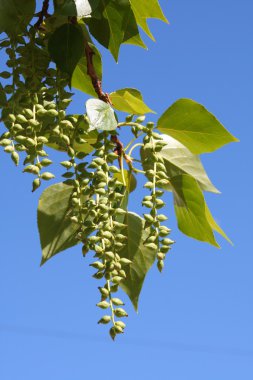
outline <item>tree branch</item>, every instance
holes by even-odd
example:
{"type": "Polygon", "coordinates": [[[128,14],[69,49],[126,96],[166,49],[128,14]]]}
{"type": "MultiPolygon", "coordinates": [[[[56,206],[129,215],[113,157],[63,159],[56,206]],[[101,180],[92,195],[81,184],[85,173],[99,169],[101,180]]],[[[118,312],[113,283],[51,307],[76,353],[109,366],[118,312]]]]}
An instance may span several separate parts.
{"type": "Polygon", "coordinates": [[[45,0],[43,1],[42,10],[38,13],[37,14],[38,20],[35,24],[34,26],[36,29],[40,29],[42,22],[43,24],[44,18],[50,17],[49,16],[48,10],[49,8],[49,0],[45,0]]]}

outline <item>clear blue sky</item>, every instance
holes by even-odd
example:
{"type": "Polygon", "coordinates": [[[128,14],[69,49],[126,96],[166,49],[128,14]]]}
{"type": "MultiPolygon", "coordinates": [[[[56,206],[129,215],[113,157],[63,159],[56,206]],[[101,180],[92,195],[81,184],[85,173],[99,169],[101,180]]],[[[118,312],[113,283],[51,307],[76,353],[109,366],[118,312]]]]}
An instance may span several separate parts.
{"type": "MultiPolygon", "coordinates": [[[[39,380],[128,379],[215,380],[251,380],[253,376],[253,313],[252,290],[253,286],[252,219],[252,169],[253,47],[253,2],[249,0],[161,0],[171,26],[155,21],[150,23],[157,39],[157,44],[147,40],[149,51],[127,46],[122,49],[119,64],[115,64],[108,54],[104,54],[104,87],[108,92],[127,86],[135,87],[141,90],[148,105],[160,113],[179,97],[188,97],[202,103],[221,120],[226,127],[241,140],[203,158],[207,170],[211,178],[223,194],[207,196],[212,212],[234,242],[234,248],[221,238],[222,251],[183,236],[177,230],[170,196],[168,199],[169,226],[173,227],[173,236],[177,242],[166,262],[166,268],[161,276],[156,269],[150,271],[142,293],[138,316],[128,302],[129,315],[126,333],[114,343],[107,336],[106,329],[96,324],[99,314],[95,304],[97,300],[97,282],[90,277],[92,272],[83,258],[78,247],[56,257],[40,269],[40,246],[36,225],[36,210],[39,194],[30,194],[31,176],[22,174],[2,152],[0,162],[1,181],[0,192],[1,203],[0,264],[0,380],[39,380]]],[[[78,93],[75,111],[82,112],[85,97],[78,93]]],[[[130,209],[141,211],[133,202],[130,209]]],[[[63,159],[55,156],[56,161],[63,159]]]]}

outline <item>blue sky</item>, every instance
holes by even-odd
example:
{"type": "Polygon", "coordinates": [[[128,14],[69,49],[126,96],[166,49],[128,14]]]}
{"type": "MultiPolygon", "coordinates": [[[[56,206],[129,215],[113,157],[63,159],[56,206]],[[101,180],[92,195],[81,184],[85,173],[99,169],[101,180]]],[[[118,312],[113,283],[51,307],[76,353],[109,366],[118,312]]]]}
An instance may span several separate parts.
{"type": "MultiPolygon", "coordinates": [[[[140,88],[148,105],[160,114],[174,101],[181,97],[189,97],[205,105],[242,142],[228,145],[211,155],[203,155],[203,161],[212,181],[222,191],[221,195],[207,195],[208,203],[215,217],[234,242],[234,248],[220,238],[221,251],[186,237],[177,230],[171,198],[167,197],[168,224],[173,230],[173,237],[177,242],[166,262],[166,268],[161,276],[155,268],[150,272],[143,289],[138,316],[131,305],[127,303],[129,314],[126,333],[114,343],[107,336],[106,329],[96,324],[100,314],[95,306],[97,299],[97,283],[91,277],[92,271],[82,257],[79,246],[59,255],[43,267],[39,267],[41,251],[36,225],[36,210],[39,193],[30,194],[31,176],[22,174],[2,152],[0,162],[1,181],[0,192],[1,205],[0,264],[0,379],[5,380],[68,380],[121,378],[121,380],[162,378],[174,380],[233,380],[253,378],[253,312],[252,293],[253,281],[252,230],[251,203],[252,181],[252,147],[253,55],[252,51],[253,33],[252,15],[253,3],[249,0],[178,0],[160,1],[170,22],[169,26],[156,21],[149,22],[157,39],[156,44],[146,39],[150,51],[128,46],[122,48],[119,63],[115,64],[110,54],[104,53],[104,89],[109,92],[126,86],[140,88]]],[[[82,113],[86,97],[79,93],[75,99],[75,111],[82,113]]],[[[133,201],[129,208],[140,213],[141,208],[133,201]]],[[[54,155],[55,162],[62,161],[62,157],[54,155]]]]}

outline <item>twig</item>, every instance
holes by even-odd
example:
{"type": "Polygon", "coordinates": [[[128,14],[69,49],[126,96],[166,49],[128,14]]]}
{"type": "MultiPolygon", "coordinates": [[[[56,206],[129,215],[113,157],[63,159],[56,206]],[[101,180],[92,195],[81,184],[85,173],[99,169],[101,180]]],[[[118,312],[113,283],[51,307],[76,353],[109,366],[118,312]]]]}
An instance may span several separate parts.
{"type": "Polygon", "coordinates": [[[40,29],[42,22],[43,24],[44,19],[50,16],[48,12],[49,4],[49,0],[45,0],[43,1],[42,10],[38,13],[37,14],[38,20],[35,24],[34,26],[36,29],[40,29]]]}

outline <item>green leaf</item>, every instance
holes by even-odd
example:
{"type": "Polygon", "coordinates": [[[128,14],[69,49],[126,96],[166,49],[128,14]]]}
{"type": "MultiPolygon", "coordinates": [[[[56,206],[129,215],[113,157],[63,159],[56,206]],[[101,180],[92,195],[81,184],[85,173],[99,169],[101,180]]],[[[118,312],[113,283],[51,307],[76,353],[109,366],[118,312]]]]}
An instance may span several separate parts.
{"type": "Polygon", "coordinates": [[[127,238],[127,244],[120,252],[120,256],[128,259],[132,261],[132,263],[124,268],[126,272],[126,279],[120,282],[121,287],[129,297],[136,311],[138,310],[138,302],[140,293],[147,273],[155,261],[156,255],[156,251],[153,250],[144,246],[144,242],[148,236],[148,232],[144,228],[144,220],[134,213],[128,212],[125,217],[124,223],[128,225],[122,232],[127,238]]]}
{"type": "Polygon", "coordinates": [[[6,93],[5,92],[1,83],[0,84],[0,107],[4,107],[6,105],[7,101],[6,93]]]}
{"type": "Polygon", "coordinates": [[[130,0],[131,5],[137,22],[148,36],[153,40],[154,40],[154,38],[148,26],[147,21],[148,18],[154,18],[159,19],[167,23],[168,23],[168,21],[164,15],[159,4],[158,0],[150,0],[146,1],[134,0],[130,0]]]}
{"type": "Polygon", "coordinates": [[[89,99],[86,103],[87,116],[88,116],[90,123],[90,130],[96,129],[97,130],[104,130],[108,131],[115,130],[117,127],[117,121],[115,117],[114,111],[110,105],[98,99],[89,99]]]}
{"type": "Polygon", "coordinates": [[[135,176],[129,171],[125,169],[124,170],[124,179],[123,181],[122,173],[115,173],[114,176],[116,178],[123,184],[124,184],[124,180],[127,189],[129,193],[133,192],[136,189],[137,183],[135,176]]]}
{"type": "Polygon", "coordinates": [[[60,70],[66,73],[71,77],[76,66],[84,53],[84,39],[82,30],[79,26],[67,23],[61,26],[57,29],[54,32],[50,37],[48,43],[48,49],[52,59],[60,70]]]}
{"type": "Polygon", "coordinates": [[[204,197],[200,188],[196,180],[187,174],[179,175],[171,179],[171,183],[173,187],[175,211],[178,223],[178,227],[184,234],[200,241],[207,242],[219,248],[219,246],[215,239],[212,228],[209,223],[206,212],[206,205],[204,197]]]}
{"type": "Polygon", "coordinates": [[[206,216],[209,223],[213,230],[217,232],[222,236],[232,245],[233,245],[232,241],[230,240],[226,234],[222,229],[217,223],[214,219],[206,203],[206,216]]]}
{"type": "Polygon", "coordinates": [[[0,0],[0,33],[5,32],[12,35],[15,35],[23,32],[26,27],[33,17],[35,10],[36,4],[35,0],[0,0]]]}
{"type": "Polygon", "coordinates": [[[70,16],[85,17],[89,16],[96,8],[99,2],[99,0],[54,0],[55,12],[58,15],[70,16]]]}
{"type": "Polygon", "coordinates": [[[117,62],[120,46],[122,43],[126,42],[138,44],[141,40],[139,36],[139,31],[129,0],[100,0],[100,4],[93,17],[85,19],[91,33],[103,46],[110,50],[110,51],[117,62]]]}
{"type": "MultiPolygon", "coordinates": [[[[94,97],[97,97],[97,93],[96,93],[92,84],[92,81],[90,77],[87,73],[87,61],[86,57],[82,57],[80,61],[78,63],[74,71],[72,78],[72,87],[73,87],[90,95],[94,97]]],[[[93,63],[95,70],[97,76],[100,81],[102,81],[102,62],[101,55],[97,48],[92,44],[89,44],[91,47],[94,53],[93,58],[93,63]]]]}
{"type": "Polygon", "coordinates": [[[142,95],[141,92],[135,89],[131,88],[124,88],[111,93],[110,98],[112,102],[114,108],[120,111],[125,112],[129,114],[143,115],[147,113],[154,113],[143,101],[142,95]]]}
{"type": "Polygon", "coordinates": [[[210,112],[197,102],[189,99],[179,99],[169,108],[165,112],[158,121],[158,129],[162,132],[175,138],[183,144],[193,153],[198,154],[215,151],[215,150],[228,143],[238,141],[238,139],[231,135],[215,117],[210,112]]]}
{"type": "Polygon", "coordinates": [[[42,251],[42,257],[41,266],[52,257],[58,253],[79,243],[77,237],[78,225],[72,223],[67,217],[70,210],[70,198],[73,191],[73,187],[62,183],[58,183],[49,187],[43,192],[39,201],[38,210],[38,226],[42,251]]]}

